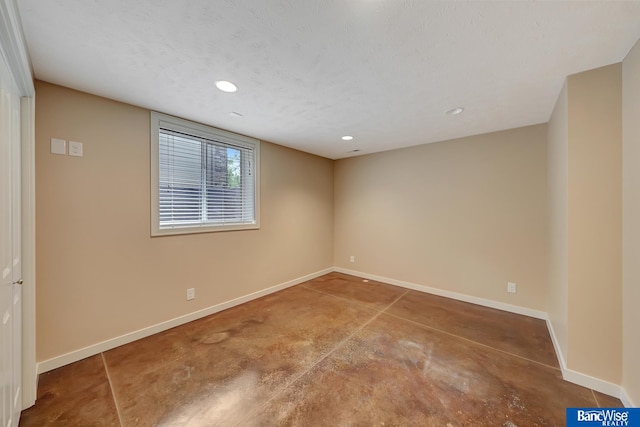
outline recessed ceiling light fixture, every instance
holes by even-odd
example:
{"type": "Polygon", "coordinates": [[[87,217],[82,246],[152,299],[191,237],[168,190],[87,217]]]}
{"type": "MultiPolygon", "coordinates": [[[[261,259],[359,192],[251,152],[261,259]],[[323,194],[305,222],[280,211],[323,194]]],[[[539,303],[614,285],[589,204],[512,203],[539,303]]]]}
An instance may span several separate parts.
{"type": "Polygon", "coordinates": [[[465,109],[461,107],[458,107],[447,110],[445,113],[445,115],[457,115],[461,114],[464,110],[465,109]]]}
{"type": "Polygon", "coordinates": [[[341,139],[345,141],[349,141],[354,139],[354,137],[349,135],[344,135],[346,136],[342,136],[341,139]]]}
{"type": "Polygon", "coordinates": [[[220,90],[224,92],[232,93],[237,91],[237,86],[233,83],[229,81],[224,80],[220,80],[215,82],[216,87],[220,90]]]}
{"type": "Polygon", "coordinates": [[[243,114],[240,113],[235,111],[231,111],[233,112],[229,112],[228,114],[233,117],[243,117],[243,114]]]}

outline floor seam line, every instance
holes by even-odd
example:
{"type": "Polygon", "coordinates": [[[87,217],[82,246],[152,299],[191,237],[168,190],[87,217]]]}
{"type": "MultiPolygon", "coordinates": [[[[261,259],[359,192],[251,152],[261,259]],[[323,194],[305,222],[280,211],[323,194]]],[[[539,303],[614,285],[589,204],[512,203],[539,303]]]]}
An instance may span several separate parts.
{"type": "Polygon", "coordinates": [[[382,312],[375,308],[373,308],[364,304],[351,300],[347,298],[336,295],[319,290],[311,288],[306,288],[308,289],[315,292],[342,300],[355,305],[359,307],[365,308],[369,310],[378,312],[378,313],[382,312]]]}
{"type": "Polygon", "coordinates": [[[593,389],[591,389],[591,392],[593,396],[595,401],[598,408],[601,408],[602,407],[597,398],[593,389]]]}
{"type": "Polygon", "coordinates": [[[383,311],[379,311],[374,316],[352,332],[352,333],[342,340],[333,348],[315,362],[307,369],[290,381],[272,396],[268,399],[254,411],[235,425],[238,426],[243,425],[242,423],[250,418],[268,405],[272,401],[284,393],[288,388],[307,374],[341,347],[359,332],[381,315],[383,311]]]}
{"type": "Polygon", "coordinates": [[[121,427],[125,427],[121,415],[120,410],[113,385],[109,371],[104,354],[102,351],[101,356],[102,360],[105,371],[108,381],[111,393],[112,398],[115,406],[118,417],[119,422],[121,427]]]}
{"type": "Polygon", "coordinates": [[[511,356],[555,370],[561,372],[561,369],[529,358],[500,349],[491,346],[459,335],[454,334],[450,332],[446,331],[409,319],[396,315],[389,313],[383,313],[386,315],[424,327],[428,329],[448,335],[483,347],[511,356]]]}
{"type": "Polygon", "coordinates": [[[381,309],[380,314],[384,313],[403,297],[409,292],[409,289],[407,289],[390,304],[382,310],[381,309]]]}

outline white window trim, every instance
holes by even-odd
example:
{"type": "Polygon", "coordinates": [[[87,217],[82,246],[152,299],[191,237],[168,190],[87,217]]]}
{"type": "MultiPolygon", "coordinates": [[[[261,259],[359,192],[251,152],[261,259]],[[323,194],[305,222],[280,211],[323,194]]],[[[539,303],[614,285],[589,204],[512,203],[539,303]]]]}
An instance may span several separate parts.
{"type": "Polygon", "coordinates": [[[160,236],[215,232],[260,229],[260,141],[252,138],[160,113],[152,111],[150,128],[151,142],[151,236],[160,236]],[[253,146],[253,159],[255,184],[254,201],[254,207],[255,221],[248,224],[204,225],[183,225],[171,228],[160,228],[159,215],[159,129],[163,127],[195,136],[246,146],[253,146]]]}

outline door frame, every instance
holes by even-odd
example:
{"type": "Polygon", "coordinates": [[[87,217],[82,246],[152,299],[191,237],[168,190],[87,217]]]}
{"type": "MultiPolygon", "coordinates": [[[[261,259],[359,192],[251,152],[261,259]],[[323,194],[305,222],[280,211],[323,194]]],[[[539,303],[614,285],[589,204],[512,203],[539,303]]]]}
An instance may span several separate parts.
{"type": "Polygon", "coordinates": [[[23,272],[22,309],[22,409],[29,407],[35,403],[37,392],[36,337],[36,290],[35,187],[35,90],[32,70],[18,9],[15,0],[0,0],[0,45],[10,72],[18,88],[21,98],[20,112],[21,116],[21,155],[22,251],[23,272]]]}
{"type": "Polygon", "coordinates": [[[22,274],[23,280],[22,293],[22,410],[35,404],[37,393],[36,333],[36,236],[35,193],[35,93],[32,97],[21,97],[21,177],[22,193],[21,197],[22,211],[22,274]]]}

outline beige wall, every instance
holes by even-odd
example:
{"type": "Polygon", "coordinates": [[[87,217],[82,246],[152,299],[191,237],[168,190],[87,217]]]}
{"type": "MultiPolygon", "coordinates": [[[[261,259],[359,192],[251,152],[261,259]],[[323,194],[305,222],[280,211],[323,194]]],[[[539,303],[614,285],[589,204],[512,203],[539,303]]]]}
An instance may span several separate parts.
{"type": "Polygon", "coordinates": [[[549,297],[548,310],[549,317],[561,356],[565,359],[567,352],[568,271],[568,108],[567,85],[564,84],[551,116],[548,126],[548,162],[549,227],[548,274],[549,297]]]}
{"type": "Polygon", "coordinates": [[[549,315],[559,349],[568,369],[620,385],[622,356],[621,313],[622,296],[621,291],[622,230],[621,158],[621,65],[617,64],[569,76],[560,94],[549,123],[548,151],[549,213],[549,315]]]}
{"type": "Polygon", "coordinates": [[[623,90],[623,248],[623,375],[622,384],[635,407],[640,404],[640,311],[638,304],[640,300],[640,41],[635,46],[624,60],[622,68],[623,90]]]}
{"type": "Polygon", "coordinates": [[[37,361],[41,361],[330,267],[335,266],[548,312],[567,368],[623,386],[636,405],[640,398],[640,343],[636,329],[640,322],[634,302],[640,300],[640,171],[640,95],[640,49],[637,45],[623,63],[568,77],[548,125],[539,125],[363,156],[334,162],[268,143],[262,145],[261,230],[150,238],[149,111],[37,81],[36,138],[37,160],[37,361]],[[84,158],[50,155],[49,139],[53,137],[84,142],[84,158]],[[195,286],[197,299],[185,302],[185,288],[195,286]],[[518,283],[518,294],[506,294],[507,280],[518,283]],[[624,242],[622,212],[622,188],[624,192],[624,242]],[[624,145],[624,180],[621,172],[624,145]],[[624,144],[621,125],[624,113],[624,144]]]}
{"type": "Polygon", "coordinates": [[[37,206],[37,360],[41,361],[324,269],[332,265],[333,237],[333,163],[329,160],[267,143],[261,146],[261,230],[150,238],[150,228],[149,111],[37,81],[36,134],[37,206]],[[83,142],[85,156],[80,158],[50,154],[49,141],[52,137],[83,142]],[[185,296],[187,287],[196,287],[196,300],[186,302],[185,296]]]}
{"type": "Polygon", "coordinates": [[[546,251],[547,247],[546,124],[528,127],[340,160],[335,163],[335,205],[334,264],[339,267],[539,310],[546,311],[547,287],[546,251]],[[507,294],[506,289],[508,280],[518,284],[518,294],[507,294]],[[355,255],[356,263],[348,261],[351,255],[355,255]]]}
{"type": "Polygon", "coordinates": [[[621,314],[622,204],[621,133],[622,129],[621,102],[621,63],[569,76],[567,81],[568,103],[568,271],[569,284],[567,368],[617,384],[621,381],[622,318],[621,314]]]}

